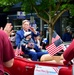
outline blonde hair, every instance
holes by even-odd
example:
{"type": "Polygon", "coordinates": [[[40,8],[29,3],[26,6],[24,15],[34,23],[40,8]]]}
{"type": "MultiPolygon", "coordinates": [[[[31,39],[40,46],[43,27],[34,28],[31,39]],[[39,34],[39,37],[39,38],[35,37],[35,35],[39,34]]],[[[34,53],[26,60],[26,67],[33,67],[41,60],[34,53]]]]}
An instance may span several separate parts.
{"type": "Polygon", "coordinates": [[[30,24],[30,21],[28,20],[23,20],[22,23],[23,25],[25,22],[29,22],[30,24]]]}

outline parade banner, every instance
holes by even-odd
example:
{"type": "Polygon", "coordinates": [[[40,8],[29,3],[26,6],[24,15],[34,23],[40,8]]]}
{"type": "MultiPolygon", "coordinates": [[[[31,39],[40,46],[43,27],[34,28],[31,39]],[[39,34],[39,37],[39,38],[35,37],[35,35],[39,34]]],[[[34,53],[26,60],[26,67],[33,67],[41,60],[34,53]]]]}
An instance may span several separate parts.
{"type": "Polygon", "coordinates": [[[34,75],[58,75],[58,74],[60,67],[50,67],[46,66],[36,65],[34,71],[34,75]]]}

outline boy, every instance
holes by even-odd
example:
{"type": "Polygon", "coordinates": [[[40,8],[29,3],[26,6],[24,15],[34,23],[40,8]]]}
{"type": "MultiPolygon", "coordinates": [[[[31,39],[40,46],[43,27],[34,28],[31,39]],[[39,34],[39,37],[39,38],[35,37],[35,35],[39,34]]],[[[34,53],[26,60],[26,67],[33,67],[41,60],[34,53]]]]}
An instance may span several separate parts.
{"type": "Polygon", "coordinates": [[[37,61],[37,59],[41,59],[40,58],[43,54],[47,54],[47,52],[42,52],[41,50],[34,41],[31,37],[31,32],[25,32],[24,37],[24,38],[21,42],[21,44],[20,44],[24,53],[29,55],[32,59],[32,60],[37,61]]]}

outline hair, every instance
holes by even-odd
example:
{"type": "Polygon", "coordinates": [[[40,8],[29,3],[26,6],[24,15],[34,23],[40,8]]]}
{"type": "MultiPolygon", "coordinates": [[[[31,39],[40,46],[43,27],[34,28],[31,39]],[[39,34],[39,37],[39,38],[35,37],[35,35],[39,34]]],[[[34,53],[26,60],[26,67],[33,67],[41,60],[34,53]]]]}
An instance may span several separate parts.
{"type": "Polygon", "coordinates": [[[68,32],[66,28],[65,27],[64,32],[68,32]]]}
{"type": "Polygon", "coordinates": [[[23,25],[25,22],[29,22],[30,24],[30,21],[28,20],[23,20],[22,23],[23,25]]]}

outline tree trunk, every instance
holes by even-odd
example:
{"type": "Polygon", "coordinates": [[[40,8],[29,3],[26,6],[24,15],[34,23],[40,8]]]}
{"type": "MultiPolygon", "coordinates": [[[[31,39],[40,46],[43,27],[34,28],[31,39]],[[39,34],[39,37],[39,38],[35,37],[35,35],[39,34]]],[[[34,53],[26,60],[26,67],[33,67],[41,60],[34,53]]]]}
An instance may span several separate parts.
{"type": "Polygon", "coordinates": [[[53,29],[54,28],[50,27],[51,25],[49,23],[48,27],[49,26],[49,44],[51,44],[52,40],[53,29]]]}
{"type": "Polygon", "coordinates": [[[53,30],[51,17],[49,14],[49,22],[48,26],[49,30],[49,44],[51,44],[52,40],[52,36],[53,30]]]}

